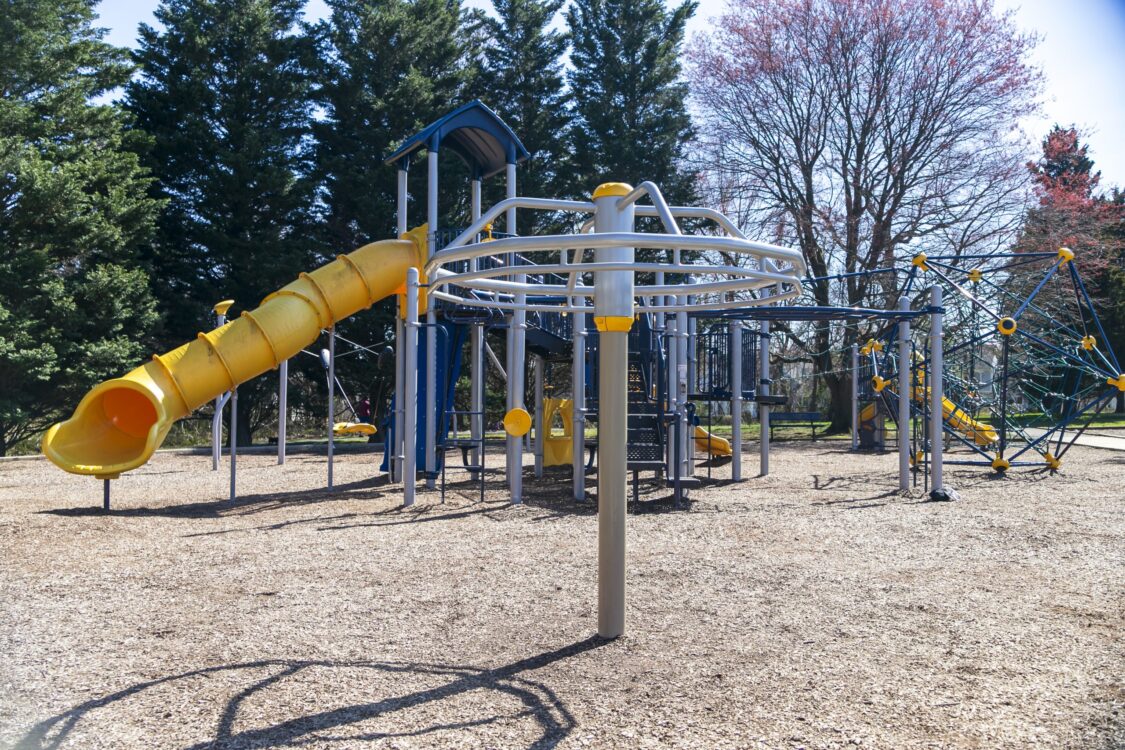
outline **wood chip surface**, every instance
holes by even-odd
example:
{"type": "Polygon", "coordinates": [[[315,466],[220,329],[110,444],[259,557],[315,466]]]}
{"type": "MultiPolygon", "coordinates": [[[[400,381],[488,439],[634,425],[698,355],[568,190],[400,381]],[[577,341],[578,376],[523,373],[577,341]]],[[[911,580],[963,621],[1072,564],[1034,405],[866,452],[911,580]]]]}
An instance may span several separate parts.
{"type": "Polygon", "coordinates": [[[401,489],[376,478],[379,455],[338,456],[335,491],[325,491],[325,457],[296,455],[280,468],[268,454],[239,456],[239,500],[227,503],[228,473],[210,471],[210,457],[164,454],[113,484],[113,511],[101,512],[101,482],[65,474],[41,460],[0,461],[0,747],[29,748],[1053,748],[1108,750],[1125,746],[1125,456],[1076,446],[1058,476],[1019,470],[1000,480],[977,468],[947,467],[947,480],[963,497],[957,503],[924,503],[922,491],[897,492],[897,456],[850,454],[838,443],[776,444],[769,478],[757,477],[756,443],[747,446],[744,483],[729,484],[729,464],[713,467],[714,484],[693,491],[690,509],[673,511],[667,490],[642,482],[642,501],[628,518],[628,636],[610,643],[596,640],[596,515],[593,504],[570,501],[570,469],[549,469],[536,480],[527,461],[524,506],[512,507],[495,474],[482,503],[464,471],[453,471],[444,505],[436,491],[420,491],[415,508],[401,508],[401,489]]]}

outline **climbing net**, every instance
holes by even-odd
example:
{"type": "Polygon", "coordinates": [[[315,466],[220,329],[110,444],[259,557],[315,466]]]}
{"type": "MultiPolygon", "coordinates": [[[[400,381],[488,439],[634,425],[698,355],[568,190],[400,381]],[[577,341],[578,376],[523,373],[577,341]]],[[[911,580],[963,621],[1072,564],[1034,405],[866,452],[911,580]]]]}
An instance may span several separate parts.
{"type": "MultiPolygon", "coordinates": [[[[1101,326],[1072,252],[1064,248],[1056,252],[951,257],[918,255],[912,260],[904,286],[904,296],[917,296],[921,289],[936,284],[943,288],[944,338],[943,386],[947,402],[941,417],[950,440],[972,455],[967,458],[950,458],[946,463],[983,464],[1002,472],[1013,466],[1038,466],[1057,471],[1066,452],[1125,386],[1125,378],[1101,326]]],[[[875,371],[897,372],[897,346],[864,347],[875,371]]],[[[930,357],[927,341],[920,351],[912,349],[912,389],[925,389],[930,357]]]]}

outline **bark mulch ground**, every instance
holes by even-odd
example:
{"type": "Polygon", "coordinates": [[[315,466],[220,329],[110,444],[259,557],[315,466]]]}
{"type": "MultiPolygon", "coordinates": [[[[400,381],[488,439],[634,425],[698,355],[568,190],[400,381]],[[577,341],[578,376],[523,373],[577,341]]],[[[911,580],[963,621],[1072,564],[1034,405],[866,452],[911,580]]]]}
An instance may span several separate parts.
{"type": "Polygon", "coordinates": [[[324,491],[324,457],[295,455],[283,468],[263,454],[239,457],[239,501],[227,503],[226,471],[210,472],[210,457],[160,454],[146,467],[114,483],[113,511],[102,513],[100,482],[64,474],[40,460],[0,462],[0,747],[33,748],[584,748],[1125,748],[1125,456],[1075,447],[1059,476],[1020,471],[998,481],[982,470],[949,467],[947,479],[963,496],[958,503],[925,503],[920,492],[898,493],[895,455],[852,455],[836,443],[776,445],[769,478],[755,478],[756,457],[747,455],[748,481],[731,486],[728,465],[714,467],[715,484],[694,492],[689,510],[672,511],[666,490],[649,486],[629,520],[629,634],[609,644],[596,640],[596,517],[593,505],[569,501],[569,468],[525,478],[526,505],[511,508],[495,476],[482,503],[463,472],[454,472],[446,504],[424,491],[414,509],[401,509],[401,490],[376,479],[374,455],[340,456],[334,492],[324,491]]]}

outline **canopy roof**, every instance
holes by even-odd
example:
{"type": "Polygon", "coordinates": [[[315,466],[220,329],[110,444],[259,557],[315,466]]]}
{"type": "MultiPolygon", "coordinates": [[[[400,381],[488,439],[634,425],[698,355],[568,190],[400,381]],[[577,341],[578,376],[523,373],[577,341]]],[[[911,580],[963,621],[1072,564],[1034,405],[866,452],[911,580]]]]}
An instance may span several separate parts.
{"type": "Polygon", "coordinates": [[[464,160],[477,177],[488,177],[504,170],[506,165],[519,163],[529,158],[529,153],[511,129],[490,109],[479,100],[473,100],[439,119],[408,139],[386,159],[386,164],[394,164],[423,148],[433,152],[448,147],[464,160]]]}

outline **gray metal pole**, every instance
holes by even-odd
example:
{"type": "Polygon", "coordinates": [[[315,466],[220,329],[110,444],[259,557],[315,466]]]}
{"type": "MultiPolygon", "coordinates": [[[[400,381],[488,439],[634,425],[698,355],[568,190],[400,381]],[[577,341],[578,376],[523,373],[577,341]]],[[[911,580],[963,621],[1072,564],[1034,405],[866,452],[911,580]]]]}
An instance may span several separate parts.
{"type": "MultiPolygon", "coordinates": [[[[435,487],[436,463],[437,390],[438,375],[437,370],[437,338],[436,315],[431,302],[428,302],[426,316],[426,360],[423,370],[426,377],[425,400],[425,424],[424,433],[425,481],[428,488],[435,487]]],[[[437,238],[439,218],[438,209],[438,149],[432,149],[427,152],[428,177],[427,184],[427,220],[429,229],[427,258],[431,257],[438,251],[437,238]]]]}
{"type": "MultiPolygon", "coordinates": [[[[679,447],[677,459],[680,465],[679,474],[682,477],[690,476],[694,467],[689,459],[693,448],[688,444],[693,442],[690,436],[689,416],[687,407],[689,402],[688,381],[690,365],[688,316],[686,312],[676,312],[677,367],[677,412],[679,416],[677,423],[679,431],[675,444],[679,447]]],[[[687,306],[687,295],[679,295],[676,300],[681,308],[687,306]]],[[[682,499],[682,488],[677,495],[677,499],[682,499]]]]}
{"type": "Polygon", "coordinates": [[[742,336],[743,330],[741,322],[735,321],[730,324],[730,380],[732,397],[731,401],[732,447],[732,481],[742,481],[742,411],[743,407],[742,384],[742,336]]]}
{"type": "MultiPolygon", "coordinates": [[[[525,358],[526,310],[516,309],[512,315],[509,333],[509,347],[512,351],[509,367],[507,371],[511,408],[523,407],[525,399],[525,381],[524,366],[525,358]]],[[[522,504],[522,465],[523,447],[522,438],[509,435],[507,439],[507,463],[508,479],[512,504],[522,504]]],[[[516,165],[510,162],[506,167],[506,194],[508,198],[516,198],[516,165]]],[[[517,219],[516,210],[513,206],[506,211],[506,231],[513,236],[517,234],[517,219]]],[[[517,273],[512,277],[515,282],[523,284],[526,280],[526,275],[517,273]]],[[[514,300],[517,305],[522,305],[526,300],[526,295],[516,294],[514,300]]]]}
{"type": "MultiPolygon", "coordinates": [[[[482,324],[472,324],[470,328],[470,409],[473,413],[470,417],[470,435],[474,444],[471,455],[474,466],[481,464],[481,455],[478,445],[484,433],[484,423],[483,340],[484,330],[482,324]]],[[[481,180],[475,177],[471,182],[471,220],[474,224],[481,216],[481,180]]],[[[469,262],[470,271],[475,270],[479,267],[478,259],[474,257],[469,262]]]]}
{"type": "Polygon", "coordinates": [[[335,386],[335,331],[334,326],[329,328],[328,389],[328,407],[327,428],[328,434],[327,457],[327,489],[333,489],[334,440],[334,408],[335,386]]]}
{"type": "Polygon", "coordinates": [[[534,427],[535,439],[534,466],[535,476],[540,479],[543,475],[544,453],[544,426],[543,414],[545,363],[543,357],[537,355],[533,358],[534,370],[534,392],[535,406],[534,427]]]}
{"type": "MultiPolygon", "coordinates": [[[[217,472],[221,458],[221,441],[222,419],[222,412],[224,404],[224,394],[220,394],[215,400],[214,413],[212,423],[212,470],[217,472]]],[[[226,321],[226,316],[222,313],[217,313],[217,327],[223,326],[226,321]]]]}
{"type": "MultiPolygon", "coordinates": [[[[769,321],[762,320],[759,324],[760,343],[759,364],[760,379],[759,386],[761,396],[769,396],[771,391],[769,359],[770,325],[769,321]]],[[[766,403],[759,403],[760,434],[760,476],[767,476],[769,472],[770,430],[770,406],[766,403]]]]}
{"type": "MultiPolygon", "coordinates": [[[[679,384],[677,358],[679,348],[676,315],[672,313],[665,316],[665,335],[667,362],[666,380],[668,396],[667,407],[674,415],[678,415],[679,401],[678,388],[679,384]]],[[[674,480],[679,476],[678,466],[679,456],[678,441],[679,421],[677,416],[668,426],[666,438],[666,475],[674,480]]],[[[680,495],[680,488],[677,483],[674,487],[674,495],[678,502],[680,495]]]]}
{"type": "Polygon", "coordinates": [[[236,498],[237,431],[237,385],[230,393],[230,427],[229,431],[230,449],[230,478],[229,499],[232,504],[236,498]]]}
{"type": "Polygon", "coordinates": [[[403,482],[404,407],[405,345],[405,331],[402,316],[396,315],[395,322],[395,389],[393,423],[393,432],[390,449],[391,455],[387,465],[390,470],[392,482],[403,482]]]}
{"type": "Polygon", "coordinates": [[[408,186],[408,174],[406,169],[400,168],[397,172],[397,234],[400,236],[407,231],[407,216],[408,204],[407,200],[408,186]]]}
{"type": "Polygon", "coordinates": [[[850,348],[851,390],[851,446],[852,450],[856,450],[859,444],[858,435],[859,428],[858,421],[858,389],[859,367],[858,345],[854,342],[850,348]]]}
{"type": "Polygon", "coordinates": [[[108,511],[110,510],[110,498],[111,494],[110,479],[103,479],[103,510],[108,511]]]}
{"type": "Polygon", "coordinates": [[[426,486],[431,489],[435,487],[436,467],[436,434],[439,418],[437,407],[438,376],[437,367],[437,340],[438,336],[436,316],[432,303],[428,303],[428,309],[426,315],[426,360],[424,370],[426,377],[425,412],[426,417],[424,434],[425,444],[425,458],[426,486]]]}
{"type": "MultiPolygon", "coordinates": [[[[898,448],[900,489],[909,490],[910,482],[909,454],[910,450],[910,376],[911,369],[910,352],[911,325],[908,319],[899,321],[898,360],[898,448]]],[[[910,300],[905,296],[899,299],[898,307],[899,311],[910,311],[910,300]]]]}
{"type": "MultiPolygon", "coordinates": [[[[595,280],[595,319],[599,332],[598,496],[599,500],[599,603],[598,634],[604,638],[615,638],[625,633],[627,458],[627,409],[628,332],[633,322],[633,272],[614,272],[597,273],[595,280]]],[[[619,207],[620,198],[632,188],[622,192],[622,185],[601,186],[594,192],[595,214],[594,232],[632,232],[634,227],[634,205],[619,207]]],[[[629,246],[597,250],[596,262],[633,262],[635,250],[629,246]]]]}
{"type": "Polygon", "coordinates": [[[931,289],[931,305],[934,310],[931,314],[931,365],[928,379],[931,392],[931,446],[932,492],[944,492],[943,473],[943,353],[943,339],[942,288],[935,284],[931,289]]]}
{"type": "Polygon", "coordinates": [[[403,391],[403,463],[402,475],[404,498],[404,506],[412,506],[415,501],[416,473],[416,440],[417,396],[418,302],[418,268],[409,268],[407,272],[406,301],[406,316],[404,324],[403,360],[404,366],[403,391]]]}
{"type": "Polygon", "coordinates": [[[284,360],[279,367],[279,405],[278,428],[278,464],[283,465],[286,459],[287,423],[287,395],[288,373],[288,360],[284,360]]]}
{"type": "MultiPolygon", "coordinates": [[[[575,312],[573,316],[572,403],[572,439],[573,443],[572,454],[573,488],[574,500],[585,501],[585,403],[586,313],[575,312]]],[[[585,298],[575,298],[576,302],[585,298]]]]}

